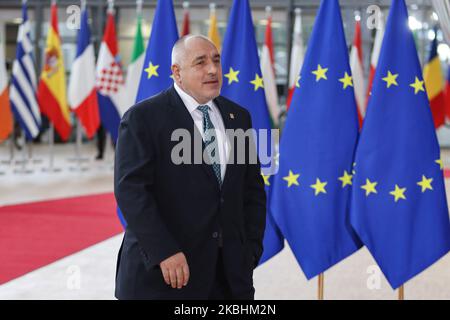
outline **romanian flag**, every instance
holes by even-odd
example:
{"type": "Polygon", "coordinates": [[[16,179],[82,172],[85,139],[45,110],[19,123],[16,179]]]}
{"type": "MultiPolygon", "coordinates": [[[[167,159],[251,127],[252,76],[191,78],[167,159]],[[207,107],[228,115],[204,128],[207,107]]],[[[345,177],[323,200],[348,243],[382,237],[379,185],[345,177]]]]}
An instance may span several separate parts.
{"type": "Polygon", "coordinates": [[[427,63],[424,68],[424,76],[425,84],[429,99],[433,117],[434,123],[435,128],[438,128],[445,123],[445,90],[444,78],[441,67],[441,63],[437,51],[437,45],[438,47],[437,37],[435,37],[431,45],[430,57],[427,63]]]}
{"type": "Polygon", "coordinates": [[[70,117],[70,113],[66,97],[66,82],[64,66],[60,40],[58,31],[57,10],[56,4],[52,4],[51,9],[51,24],[48,31],[46,48],[45,53],[45,60],[39,83],[37,96],[42,113],[47,116],[50,121],[54,126],[61,139],[65,141],[69,138],[71,130],[70,117]]]}

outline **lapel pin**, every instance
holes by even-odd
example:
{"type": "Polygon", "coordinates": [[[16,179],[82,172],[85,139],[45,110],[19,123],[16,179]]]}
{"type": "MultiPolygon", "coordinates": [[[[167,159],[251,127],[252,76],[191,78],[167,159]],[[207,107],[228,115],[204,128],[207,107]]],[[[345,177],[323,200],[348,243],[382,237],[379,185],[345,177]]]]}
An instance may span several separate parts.
{"type": "Polygon", "coordinates": [[[234,119],[234,115],[235,114],[231,113],[229,114],[231,119],[234,119]]]}

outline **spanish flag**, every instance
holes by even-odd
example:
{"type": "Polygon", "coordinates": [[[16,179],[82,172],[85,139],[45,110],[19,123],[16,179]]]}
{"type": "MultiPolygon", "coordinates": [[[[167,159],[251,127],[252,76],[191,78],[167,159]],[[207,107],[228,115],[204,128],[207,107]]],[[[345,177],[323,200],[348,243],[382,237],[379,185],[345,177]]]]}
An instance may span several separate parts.
{"type": "Polygon", "coordinates": [[[441,67],[441,63],[437,51],[437,37],[435,37],[431,45],[430,57],[427,63],[424,68],[424,79],[433,117],[435,128],[438,128],[445,123],[445,89],[444,78],[441,67]]]}
{"type": "Polygon", "coordinates": [[[41,111],[50,121],[54,126],[61,139],[65,141],[69,138],[71,130],[70,117],[70,113],[66,96],[66,82],[63,58],[61,47],[61,42],[59,37],[57,15],[57,6],[53,3],[51,7],[51,24],[48,31],[46,48],[45,53],[45,60],[39,83],[37,95],[41,111]]]}

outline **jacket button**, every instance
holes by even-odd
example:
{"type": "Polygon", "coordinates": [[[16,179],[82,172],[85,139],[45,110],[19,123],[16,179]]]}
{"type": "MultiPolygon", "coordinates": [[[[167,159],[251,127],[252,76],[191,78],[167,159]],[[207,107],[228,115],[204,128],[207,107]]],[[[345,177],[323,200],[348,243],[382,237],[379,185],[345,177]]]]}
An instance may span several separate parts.
{"type": "Polygon", "coordinates": [[[213,232],[212,236],[214,239],[218,238],[218,232],[213,232]]]}
{"type": "Polygon", "coordinates": [[[224,203],[224,198],[220,198],[220,202],[223,203],[224,203]]]}

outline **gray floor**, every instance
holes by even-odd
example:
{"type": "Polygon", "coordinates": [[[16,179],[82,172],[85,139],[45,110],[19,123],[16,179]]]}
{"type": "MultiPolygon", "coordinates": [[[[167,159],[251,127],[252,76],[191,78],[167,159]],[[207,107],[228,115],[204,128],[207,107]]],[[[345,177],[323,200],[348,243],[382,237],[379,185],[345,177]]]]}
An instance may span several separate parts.
{"type": "MultiPolygon", "coordinates": [[[[122,235],[118,235],[25,275],[0,286],[0,299],[113,299],[115,262],[122,235]]],[[[98,162],[91,160],[83,162],[83,166],[88,167],[88,171],[71,170],[75,165],[67,160],[75,154],[73,145],[57,145],[54,166],[62,170],[57,173],[45,173],[41,169],[49,166],[48,147],[34,148],[33,153],[35,158],[43,161],[27,166],[35,172],[28,174],[16,174],[12,170],[21,169],[20,165],[9,166],[4,163],[0,165],[1,178],[0,193],[0,201],[1,205],[112,191],[112,152],[109,148],[106,161],[98,162]]],[[[397,299],[397,293],[390,288],[368,251],[364,248],[325,273],[325,299],[397,299]]],[[[283,252],[255,270],[254,279],[257,299],[317,299],[317,279],[306,281],[288,246],[283,252]]],[[[405,299],[450,299],[450,254],[413,279],[405,285],[405,299]]],[[[85,144],[82,149],[83,155],[93,159],[95,152],[93,144],[85,144]]],[[[0,146],[0,161],[9,158],[7,143],[0,146]]],[[[444,162],[448,164],[450,160],[450,152],[443,151],[444,162]]]]}

